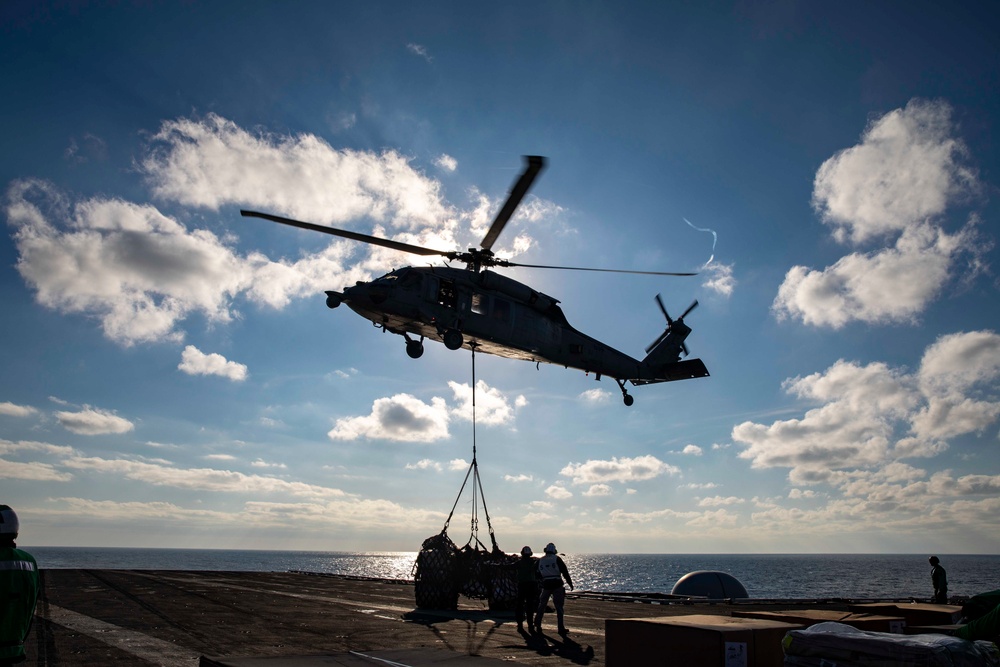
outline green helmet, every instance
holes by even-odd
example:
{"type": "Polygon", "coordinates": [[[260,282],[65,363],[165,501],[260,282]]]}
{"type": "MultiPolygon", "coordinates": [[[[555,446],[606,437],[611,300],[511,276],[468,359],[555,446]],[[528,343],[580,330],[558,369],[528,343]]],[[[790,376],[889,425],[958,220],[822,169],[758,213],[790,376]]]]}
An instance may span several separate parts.
{"type": "Polygon", "coordinates": [[[13,539],[17,537],[19,529],[19,521],[16,513],[8,505],[0,505],[0,537],[13,539]]]}

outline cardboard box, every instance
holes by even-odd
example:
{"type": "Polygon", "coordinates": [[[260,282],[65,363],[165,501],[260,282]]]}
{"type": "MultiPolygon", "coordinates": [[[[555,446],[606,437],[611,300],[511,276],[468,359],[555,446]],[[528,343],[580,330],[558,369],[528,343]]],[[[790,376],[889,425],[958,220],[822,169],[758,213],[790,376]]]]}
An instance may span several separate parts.
{"type": "Polygon", "coordinates": [[[849,610],[853,612],[902,616],[906,621],[907,626],[949,625],[959,623],[962,617],[961,606],[924,603],[872,603],[868,604],[849,605],[849,610]]]}
{"type": "Polygon", "coordinates": [[[863,630],[892,633],[904,633],[906,626],[906,620],[900,616],[890,616],[830,610],[799,610],[767,611],[735,610],[731,613],[733,617],[763,619],[803,625],[807,627],[822,622],[839,622],[863,630]]]}
{"type": "Polygon", "coordinates": [[[645,618],[605,619],[605,664],[609,667],[657,666],[668,667],[782,667],[784,660],[781,643],[786,631],[802,628],[801,624],[784,623],[779,621],[711,615],[678,616],[645,618]]]}

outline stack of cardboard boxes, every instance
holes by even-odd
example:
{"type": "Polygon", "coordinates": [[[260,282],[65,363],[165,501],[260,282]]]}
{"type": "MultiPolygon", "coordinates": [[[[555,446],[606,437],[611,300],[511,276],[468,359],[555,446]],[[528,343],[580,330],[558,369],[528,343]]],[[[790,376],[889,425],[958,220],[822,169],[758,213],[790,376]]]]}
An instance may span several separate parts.
{"type": "Polygon", "coordinates": [[[849,606],[849,611],[815,610],[758,611],[734,610],[731,616],[709,615],[691,615],[645,618],[606,619],[605,623],[606,667],[631,667],[637,665],[656,665],[668,667],[781,667],[784,663],[783,641],[787,632],[830,621],[870,632],[904,634],[918,628],[927,632],[944,632],[960,620],[961,607],[948,605],[891,603],[849,606]]]}

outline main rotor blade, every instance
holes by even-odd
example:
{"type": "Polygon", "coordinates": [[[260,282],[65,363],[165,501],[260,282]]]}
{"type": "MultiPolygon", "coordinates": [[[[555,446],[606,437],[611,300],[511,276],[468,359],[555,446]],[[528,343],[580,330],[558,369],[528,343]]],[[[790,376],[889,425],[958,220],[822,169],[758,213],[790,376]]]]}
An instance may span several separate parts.
{"type": "Polygon", "coordinates": [[[505,203],[497,215],[480,245],[484,250],[490,250],[501,232],[511,217],[516,208],[545,164],[545,158],[541,156],[525,156],[526,164],[525,169],[511,190],[505,203]]]}
{"type": "Polygon", "coordinates": [[[695,300],[682,315],[679,319],[682,320],[694,309],[699,305],[697,300],[695,300]]]}
{"type": "Polygon", "coordinates": [[[647,275],[676,276],[694,276],[698,273],[676,272],[664,272],[648,271],[626,270],[579,267],[544,265],[526,264],[510,262],[498,263],[502,266],[532,268],[567,270],[621,273],[647,275]]]}
{"type": "Polygon", "coordinates": [[[454,251],[441,251],[359,233],[309,223],[260,212],[241,210],[241,215],[245,217],[256,217],[291,226],[324,233],[385,247],[404,252],[421,255],[438,255],[447,256],[454,251]]]}

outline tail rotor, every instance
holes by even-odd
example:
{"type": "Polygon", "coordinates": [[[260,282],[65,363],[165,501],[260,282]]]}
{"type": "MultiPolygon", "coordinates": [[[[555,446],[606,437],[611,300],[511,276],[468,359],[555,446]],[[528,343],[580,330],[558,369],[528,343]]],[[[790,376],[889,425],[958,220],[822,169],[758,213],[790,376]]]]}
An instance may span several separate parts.
{"type": "MultiPolygon", "coordinates": [[[[645,350],[647,354],[655,348],[669,335],[676,324],[684,326],[683,320],[688,314],[698,306],[698,301],[696,300],[685,310],[681,316],[675,319],[671,318],[663,302],[660,294],[657,294],[655,299],[667,322],[667,327],[653,343],[647,346],[645,350]]],[[[681,348],[686,357],[689,353],[685,344],[681,341],[681,348]]]]}

